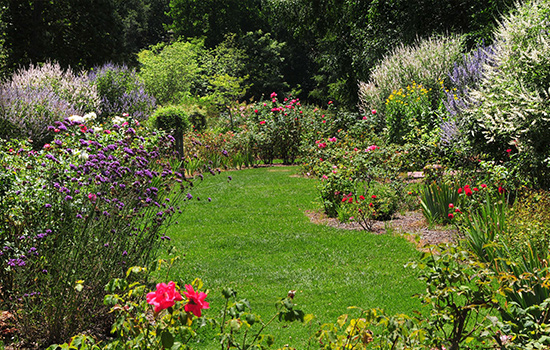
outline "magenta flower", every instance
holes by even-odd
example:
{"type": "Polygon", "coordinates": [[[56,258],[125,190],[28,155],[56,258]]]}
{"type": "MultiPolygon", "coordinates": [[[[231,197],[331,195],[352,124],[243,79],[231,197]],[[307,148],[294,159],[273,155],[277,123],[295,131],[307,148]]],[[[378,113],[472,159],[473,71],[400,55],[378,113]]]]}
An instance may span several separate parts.
{"type": "Polygon", "coordinates": [[[147,294],[147,303],[155,307],[154,311],[157,313],[163,310],[175,305],[175,301],[179,301],[183,300],[181,295],[175,288],[175,283],[172,281],[170,281],[167,286],[165,283],[160,283],[156,285],[157,290],[147,294]]]}
{"type": "Polygon", "coordinates": [[[185,306],[185,311],[193,313],[196,317],[201,317],[201,309],[209,309],[209,302],[204,301],[207,296],[208,295],[202,292],[198,293],[194,291],[192,285],[185,285],[187,292],[184,292],[184,295],[188,298],[188,302],[185,306]]]}

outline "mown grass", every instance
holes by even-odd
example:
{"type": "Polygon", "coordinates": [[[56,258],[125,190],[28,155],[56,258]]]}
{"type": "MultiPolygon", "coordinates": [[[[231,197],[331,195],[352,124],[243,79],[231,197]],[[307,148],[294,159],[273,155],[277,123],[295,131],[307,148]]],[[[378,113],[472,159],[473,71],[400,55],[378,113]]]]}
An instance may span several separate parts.
{"type": "MultiPolygon", "coordinates": [[[[265,321],[275,312],[274,302],[292,290],[297,290],[295,301],[306,314],[314,314],[318,323],[333,322],[351,306],[366,308],[381,307],[389,313],[409,313],[421,305],[412,295],[422,291],[422,283],[414,276],[414,272],[403,267],[409,260],[418,258],[419,254],[410,243],[400,237],[332,228],[311,223],[304,211],[319,209],[315,180],[294,176],[299,169],[295,167],[272,167],[229,172],[213,177],[208,176],[194,193],[195,198],[186,208],[178,224],[172,227],[168,234],[182,259],[173,266],[169,277],[183,284],[200,277],[208,290],[211,309],[206,313],[213,316],[218,314],[225,303],[220,290],[227,286],[237,290],[238,296],[249,300],[254,312],[260,314],[265,321]]],[[[288,344],[303,349],[311,331],[297,323],[283,328],[276,325],[267,332],[276,335],[276,345],[288,344]]]]}

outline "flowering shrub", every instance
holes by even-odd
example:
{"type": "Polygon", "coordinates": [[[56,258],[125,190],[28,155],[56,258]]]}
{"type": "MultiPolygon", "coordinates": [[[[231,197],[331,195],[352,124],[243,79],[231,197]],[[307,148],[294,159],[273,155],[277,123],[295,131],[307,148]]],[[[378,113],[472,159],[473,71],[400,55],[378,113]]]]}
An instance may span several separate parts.
{"type": "Polygon", "coordinates": [[[341,139],[334,137],[324,140],[316,140],[316,150],[310,150],[310,156],[304,166],[304,171],[310,175],[317,175],[320,180],[318,187],[326,214],[330,217],[339,217],[343,220],[347,220],[351,217],[360,217],[346,210],[340,211],[344,196],[349,197],[350,192],[356,197],[361,195],[369,197],[379,191],[378,183],[390,182],[393,188],[384,191],[388,192],[382,196],[373,219],[387,219],[397,210],[397,198],[389,193],[402,192],[403,184],[398,178],[402,168],[398,160],[400,155],[393,152],[391,148],[385,147],[381,148],[374,144],[367,146],[358,144],[344,133],[341,139]]]}
{"type": "Polygon", "coordinates": [[[283,164],[292,164],[298,156],[301,142],[301,123],[303,111],[299,100],[285,98],[282,103],[278,101],[276,93],[271,93],[271,102],[259,102],[256,106],[250,120],[251,125],[249,125],[254,134],[254,142],[258,150],[259,156],[266,164],[272,164],[274,159],[278,158],[283,160],[283,164]]]}
{"type": "MultiPolygon", "coordinates": [[[[203,284],[198,278],[191,284],[185,285],[185,298],[182,297],[175,282],[157,284],[157,290],[147,293],[145,301],[143,297],[148,289],[141,279],[147,275],[147,268],[133,267],[126,272],[126,278],[118,278],[111,280],[105,288],[111,294],[105,295],[105,303],[117,317],[111,330],[116,339],[104,344],[96,342],[92,339],[83,335],[74,336],[70,344],[82,344],[80,349],[106,350],[111,349],[132,349],[189,348],[189,344],[194,341],[221,344],[224,349],[242,349],[251,348],[262,349],[272,346],[274,339],[272,335],[262,333],[275,320],[288,322],[303,321],[306,316],[293,301],[295,291],[289,291],[288,295],[277,302],[277,312],[265,323],[259,315],[252,313],[250,303],[245,299],[237,300],[235,291],[230,288],[223,289],[222,294],[226,301],[224,309],[218,317],[213,318],[202,315],[202,310],[209,309],[209,303],[205,301],[207,294],[201,291],[203,284]],[[203,337],[204,333],[217,328],[218,334],[213,338],[208,336],[203,337]],[[150,311],[154,306],[154,314],[150,311]]],[[[65,349],[69,344],[49,346],[48,350],[65,349]]]]}
{"type": "Polygon", "coordinates": [[[441,88],[439,82],[446,79],[454,64],[460,58],[463,47],[463,38],[455,36],[424,39],[411,46],[398,46],[375,67],[371,74],[371,79],[368,83],[360,82],[359,89],[360,107],[367,116],[371,110],[376,110],[375,123],[381,130],[385,125],[385,100],[391,95],[392,91],[404,88],[413,81],[432,91],[429,98],[433,109],[437,109],[440,103],[441,88]]]}
{"type": "Polygon", "coordinates": [[[99,99],[96,87],[91,84],[84,74],[77,74],[70,69],[62,70],[59,64],[47,63],[41,66],[31,66],[26,69],[20,69],[7,81],[0,85],[0,118],[3,122],[0,131],[0,137],[9,139],[17,137],[32,139],[35,150],[41,148],[43,144],[50,141],[50,135],[46,131],[47,126],[75,114],[81,114],[97,110],[99,106],[99,99]]]}
{"type": "Polygon", "coordinates": [[[128,266],[147,264],[153,259],[162,243],[171,240],[164,232],[183,202],[193,198],[188,189],[191,184],[180,172],[180,160],[173,154],[174,138],[161,132],[149,132],[132,119],[117,118],[103,129],[92,124],[83,117],[75,116],[49,127],[54,140],[36,152],[26,142],[15,142],[2,145],[0,156],[2,171],[5,175],[0,199],[1,215],[0,270],[1,298],[6,308],[16,315],[21,333],[40,341],[60,340],[75,332],[95,325],[100,327],[107,314],[98,302],[103,294],[103,287],[111,278],[123,275],[128,266]]]}
{"type": "Polygon", "coordinates": [[[522,4],[518,4],[515,10],[505,17],[496,33],[494,50],[490,57],[490,64],[486,64],[483,78],[478,87],[470,92],[474,103],[466,112],[469,119],[474,122],[469,131],[474,130],[483,135],[486,142],[480,144],[484,152],[491,152],[497,158],[512,143],[522,156],[516,158],[518,175],[529,180],[531,185],[542,188],[548,188],[550,154],[547,144],[550,127],[548,116],[548,95],[550,66],[545,58],[550,54],[550,35],[546,30],[545,22],[550,6],[546,0],[535,0],[522,4]]]}
{"type": "Polygon", "coordinates": [[[374,222],[377,221],[390,220],[398,208],[398,202],[395,194],[387,188],[379,186],[373,186],[368,193],[360,194],[355,194],[350,193],[342,197],[342,205],[340,206],[338,214],[340,221],[356,221],[365,231],[372,231],[374,222]]]}
{"type": "Polygon", "coordinates": [[[155,108],[156,102],[154,97],[146,93],[144,84],[137,76],[135,69],[131,69],[124,65],[120,66],[112,63],[108,63],[102,66],[94,68],[89,72],[88,76],[93,85],[97,87],[98,94],[101,99],[100,108],[99,121],[106,121],[109,116],[113,117],[121,114],[126,113],[138,120],[145,120],[152,114],[155,108]]]}
{"type": "Polygon", "coordinates": [[[407,141],[416,143],[420,139],[426,134],[434,133],[434,129],[437,125],[437,118],[436,114],[432,109],[429,93],[429,91],[420,84],[414,82],[405,88],[395,90],[390,94],[385,103],[386,123],[386,133],[389,141],[393,143],[402,144],[407,141]]]}

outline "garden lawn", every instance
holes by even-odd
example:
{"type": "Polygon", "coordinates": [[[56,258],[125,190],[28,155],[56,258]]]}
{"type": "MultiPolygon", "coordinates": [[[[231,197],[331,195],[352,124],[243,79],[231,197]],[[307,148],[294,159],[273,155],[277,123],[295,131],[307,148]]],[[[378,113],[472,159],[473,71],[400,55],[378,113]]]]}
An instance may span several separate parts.
{"type": "MultiPolygon", "coordinates": [[[[297,177],[298,167],[271,167],[228,172],[215,176],[208,175],[194,192],[194,198],[187,206],[177,225],[172,226],[168,233],[180,258],[171,269],[168,278],[179,282],[181,287],[199,277],[209,291],[208,299],[211,307],[205,315],[217,316],[225,303],[220,290],[229,286],[238,291],[238,298],[248,298],[253,312],[259,314],[265,322],[275,313],[274,301],[287,295],[288,290],[296,290],[295,303],[307,314],[313,314],[320,323],[335,322],[339,315],[354,311],[346,309],[349,305],[367,308],[381,307],[391,314],[408,313],[421,306],[413,294],[423,291],[423,285],[415,276],[415,271],[403,267],[408,261],[419,258],[419,254],[410,243],[401,237],[373,234],[361,231],[337,229],[311,223],[304,211],[320,209],[315,180],[297,177]]],[[[305,342],[312,333],[308,328],[296,323],[283,328],[276,322],[264,332],[276,335],[275,349],[287,343],[299,349],[306,347],[305,342]]],[[[215,342],[210,342],[205,348],[219,348],[215,342]]]]}

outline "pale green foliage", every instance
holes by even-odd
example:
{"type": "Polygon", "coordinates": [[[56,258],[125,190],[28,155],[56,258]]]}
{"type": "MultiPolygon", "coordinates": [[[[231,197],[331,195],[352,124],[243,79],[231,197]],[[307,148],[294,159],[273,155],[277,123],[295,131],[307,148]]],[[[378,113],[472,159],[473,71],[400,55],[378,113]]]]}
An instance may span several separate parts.
{"type": "Polygon", "coordinates": [[[393,49],[372,71],[369,82],[359,82],[359,88],[360,108],[369,114],[372,109],[376,109],[379,113],[383,112],[385,99],[395,90],[399,90],[414,82],[423,85],[426,89],[433,88],[439,89],[439,82],[446,79],[448,73],[461,55],[463,48],[463,38],[456,35],[441,37],[436,37],[420,40],[414,45],[410,46],[400,45],[393,49]]]}
{"type": "Polygon", "coordinates": [[[183,98],[191,95],[191,89],[195,81],[199,79],[200,73],[199,60],[199,55],[203,47],[203,43],[180,42],[176,42],[170,45],[159,44],[149,50],[145,50],[139,53],[138,58],[141,65],[140,76],[144,82],[149,93],[155,96],[159,104],[177,103],[183,98]]]}
{"type": "Polygon", "coordinates": [[[515,143],[519,151],[544,151],[539,143],[547,141],[550,119],[548,114],[550,78],[550,33],[548,32],[550,8],[550,0],[534,0],[518,6],[516,10],[503,20],[496,34],[496,41],[494,53],[486,67],[485,77],[480,87],[471,93],[474,104],[467,114],[482,127],[487,140],[492,141],[502,140],[515,143]]]}

